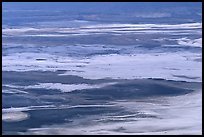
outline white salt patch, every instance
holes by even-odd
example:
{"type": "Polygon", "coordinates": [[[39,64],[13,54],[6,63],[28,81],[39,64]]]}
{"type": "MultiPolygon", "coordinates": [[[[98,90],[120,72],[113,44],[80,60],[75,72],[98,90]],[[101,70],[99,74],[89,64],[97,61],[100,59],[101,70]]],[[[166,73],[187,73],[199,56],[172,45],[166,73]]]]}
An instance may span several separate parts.
{"type": "Polygon", "coordinates": [[[64,74],[69,75],[76,75],[81,76],[85,78],[94,79],[104,78],[108,77],[117,79],[118,78],[126,79],[143,78],[161,78],[177,80],[194,81],[201,81],[202,71],[201,66],[202,66],[200,62],[196,62],[191,60],[187,60],[188,56],[189,57],[193,58],[195,55],[191,53],[165,53],[161,54],[148,54],[126,55],[112,55],[96,56],[89,60],[90,64],[83,68],[83,72],[79,73],[75,72],[67,72],[64,74]],[[173,75],[182,75],[180,74],[185,75],[191,77],[199,77],[199,79],[190,79],[174,77],[173,75]],[[178,70],[173,70],[163,69],[166,68],[170,68],[172,67],[177,69],[178,70]]]}
{"type": "Polygon", "coordinates": [[[75,58],[45,54],[37,53],[20,53],[2,57],[2,70],[5,71],[55,71],[63,69],[64,70],[69,70],[65,73],[59,75],[77,75],[85,78],[92,79],[112,78],[117,79],[124,79],[147,78],[160,78],[176,80],[193,81],[202,81],[202,63],[194,60],[201,55],[200,53],[182,52],[176,52],[174,53],[149,53],[126,55],[120,55],[116,54],[102,55],[95,56],[88,58],[75,58]],[[44,61],[37,61],[36,58],[42,58],[47,59],[44,61]],[[186,77],[177,77],[173,76],[175,75],[181,75],[188,76],[186,77]],[[199,77],[196,79],[189,79],[187,77],[195,77],[199,77]],[[175,68],[174,70],[165,68],[175,68]],[[84,67],[76,67],[79,65],[84,67]]]}
{"type": "Polygon", "coordinates": [[[2,116],[2,121],[7,122],[16,122],[25,120],[29,118],[29,115],[27,113],[21,112],[14,112],[16,113],[12,112],[10,113],[3,113],[2,116]]]}
{"type": "Polygon", "coordinates": [[[178,44],[181,45],[185,46],[198,47],[202,47],[202,38],[191,40],[192,39],[182,38],[180,39],[178,39],[178,44]]]}

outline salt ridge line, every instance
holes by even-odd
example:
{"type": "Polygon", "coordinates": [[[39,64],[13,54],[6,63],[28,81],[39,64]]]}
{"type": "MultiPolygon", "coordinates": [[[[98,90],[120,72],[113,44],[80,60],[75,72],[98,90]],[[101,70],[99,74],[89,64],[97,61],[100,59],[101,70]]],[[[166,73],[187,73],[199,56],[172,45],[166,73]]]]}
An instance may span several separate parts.
{"type": "Polygon", "coordinates": [[[102,32],[106,32],[117,31],[127,29],[135,31],[142,30],[149,30],[162,29],[162,31],[165,31],[165,29],[178,29],[180,30],[180,31],[184,31],[186,30],[182,30],[179,29],[198,29],[202,29],[202,23],[193,23],[189,24],[178,24],[174,25],[164,24],[106,24],[100,25],[102,24],[96,25],[90,25],[73,28],[31,28],[27,27],[17,28],[6,28],[2,29],[2,34],[6,34],[15,35],[22,34],[30,32],[52,32],[68,33],[69,32],[76,33],[76,32],[80,33],[85,32],[98,32],[98,31],[102,32]]]}
{"type": "Polygon", "coordinates": [[[33,110],[40,110],[55,109],[65,109],[78,108],[82,108],[97,107],[112,107],[115,105],[113,104],[104,104],[94,105],[90,104],[92,105],[72,105],[74,106],[68,105],[59,105],[61,106],[49,105],[36,106],[20,107],[16,107],[6,108],[2,108],[2,113],[10,113],[21,112],[25,112],[33,110]]]}
{"type": "MultiPolygon", "coordinates": [[[[176,30],[172,31],[168,30],[147,30],[143,31],[143,30],[138,31],[132,30],[127,31],[117,30],[108,31],[106,30],[96,30],[92,31],[79,31],[74,33],[79,33],[77,34],[71,34],[73,33],[67,34],[16,34],[12,33],[11,35],[5,35],[4,33],[2,37],[65,37],[80,36],[97,35],[99,35],[113,33],[112,35],[118,35],[130,33],[135,34],[144,34],[142,33],[151,34],[162,34],[177,35],[184,35],[193,34],[198,35],[202,33],[201,31],[193,30],[176,30]]],[[[63,33],[68,33],[64,31],[63,31],[63,33]]]]}

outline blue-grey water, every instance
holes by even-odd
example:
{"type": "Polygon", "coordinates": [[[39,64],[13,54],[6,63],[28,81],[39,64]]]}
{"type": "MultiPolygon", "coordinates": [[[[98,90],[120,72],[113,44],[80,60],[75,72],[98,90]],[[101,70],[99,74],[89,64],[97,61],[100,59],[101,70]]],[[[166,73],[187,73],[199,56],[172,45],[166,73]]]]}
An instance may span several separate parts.
{"type": "Polygon", "coordinates": [[[134,3],[3,3],[2,18],[2,113],[2,134],[8,134],[114,134],[202,134],[202,11],[201,3],[139,3],[134,3]]]}

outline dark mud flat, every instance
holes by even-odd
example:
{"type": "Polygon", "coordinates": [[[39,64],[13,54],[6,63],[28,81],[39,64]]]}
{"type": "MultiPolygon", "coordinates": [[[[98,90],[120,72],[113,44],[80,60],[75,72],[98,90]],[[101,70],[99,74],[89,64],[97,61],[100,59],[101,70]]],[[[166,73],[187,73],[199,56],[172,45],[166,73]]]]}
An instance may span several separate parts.
{"type": "MultiPolygon", "coordinates": [[[[27,93],[2,93],[3,105],[3,115],[5,110],[13,113],[18,112],[18,110],[13,111],[9,111],[10,108],[21,108],[23,112],[29,115],[27,119],[20,121],[16,121],[10,122],[2,121],[3,127],[3,134],[17,134],[26,132],[28,129],[45,127],[57,124],[65,124],[69,127],[76,127],[80,122],[80,125],[92,125],[107,122],[121,122],[121,118],[103,120],[98,122],[95,122],[102,116],[111,115],[112,117],[117,116],[130,115],[134,113],[132,112],[112,103],[122,100],[126,102],[138,100],[152,103],[152,98],[159,97],[161,98],[166,97],[173,97],[192,93],[202,88],[202,83],[198,82],[192,82],[176,81],[160,79],[146,79],[124,80],[105,79],[95,80],[86,79],[76,76],[58,76],[59,72],[39,72],[3,72],[3,89],[12,89],[15,87],[7,87],[4,85],[16,85],[15,89],[22,90],[27,93]],[[79,84],[87,83],[90,84],[97,84],[109,82],[115,82],[117,83],[100,88],[76,90],[66,93],[56,89],[55,90],[43,88],[37,89],[26,89],[21,86],[27,86],[34,85],[38,83],[45,83],[49,81],[50,83],[79,84]]],[[[158,119],[157,115],[148,114],[141,114],[139,109],[134,114],[134,118],[149,118],[158,119]]]]}

